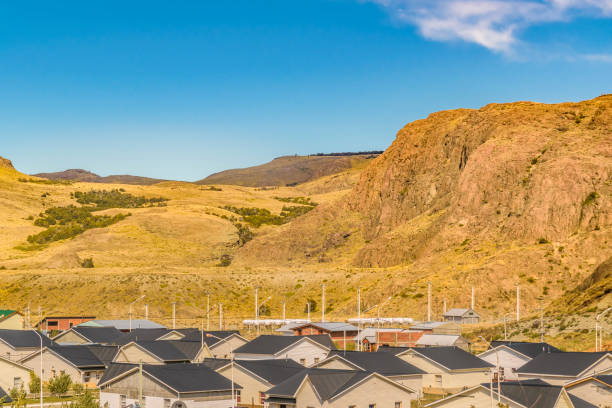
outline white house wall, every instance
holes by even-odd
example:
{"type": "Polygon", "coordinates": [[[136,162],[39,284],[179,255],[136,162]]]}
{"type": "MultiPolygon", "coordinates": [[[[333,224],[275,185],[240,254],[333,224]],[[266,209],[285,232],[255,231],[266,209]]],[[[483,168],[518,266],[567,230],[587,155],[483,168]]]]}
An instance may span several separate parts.
{"type": "Polygon", "coordinates": [[[282,359],[289,358],[299,363],[304,359],[306,367],[312,365],[316,362],[323,361],[326,357],[329,351],[328,349],[308,341],[302,341],[302,342],[295,344],[288,348],[281,354],[274,357],[276,359],[282,359]]]}
{"type": "Polygon", "coordinates": [[[491,364],[497,367],[497,360],[496,353],[499,357],[499,366],[504,368],[504,378],[508,380],[518,380],[518,376],[515,371],[532,359],[525,356],[522,356],[515,352],[510,351],[507,349],[501,349],[497,351],[492,351],[479,355],[478,357],[491,364]]]}
{"type": "Polygon", "coordinates": [[[612,387],[605,385],[600,382],[593,380],[589,380],[568,388],[567,391],[571,394],[576,396],[599,407],[603,407],[607,404],[612,407],[612,387]]]}

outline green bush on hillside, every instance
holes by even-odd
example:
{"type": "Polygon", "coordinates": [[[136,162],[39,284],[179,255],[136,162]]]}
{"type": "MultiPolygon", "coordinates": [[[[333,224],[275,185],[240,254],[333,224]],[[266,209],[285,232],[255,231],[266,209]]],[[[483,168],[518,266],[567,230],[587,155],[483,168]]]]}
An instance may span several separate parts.
{"type": "Polygon", "coordinates": [[[95,204],[97,209],[120,208],[134,208],[149,207],[157,205],[164,205],[163,203],[169,200],[163,197],[159,197],[147,198],[143,196],[137,196],[115,189],[110,191],[104,190],[92,190],[88,192],[76,192],[72,193],[72,197],[79,203],[84,205],[91,204],[95,204]]]}
{"type": "Polygon", "coordinates": [[[264,208],[248,207],[236,207],[227,205],[222,208],[242,216],[243,220],[252,226],[259,227],[264,224],[277,225],[281,225],[286,223],[297,217],[306,213],[315,208],[311,206],[283,206],[281,213],[278,215],[273,214],[270,210],[264,208]]]}
{"type": "Polygon", "coordinates": [[[283,202],[299,204],[309,206],[317,206],[318,204],[310,199],[309,197],[303,197],[299,196],[301,197],[273,197],[277,200],[283,202]]]}

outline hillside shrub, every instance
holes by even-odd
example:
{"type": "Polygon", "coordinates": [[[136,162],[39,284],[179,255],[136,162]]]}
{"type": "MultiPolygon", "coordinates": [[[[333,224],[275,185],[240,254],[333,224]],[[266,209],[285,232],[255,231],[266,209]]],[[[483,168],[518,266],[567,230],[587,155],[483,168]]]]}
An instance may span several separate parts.
{"type": "Polygon", "coordinates": [[[301,197],[275,197],[273,198],[277,200],[283,202],[298,204],[309,206],[317,206],[318,204],[310,199],[309,197],[303,197],[299,196],[301,197]]]}
{"type": "Polygon", "coordinates": [[[220,258],[220,262],[216,265],[220,267],[226,267],[231,265],[232,259],[231,255],[227,254],[223,254],[220,258]]]}
{"type": "Polygon", "coordinates": [[[309,309],[309,307],[308,307],[310,304],[310,312],[316,312],[317,310],[317,302],[313,299],[309,299],[308,298],[307,303],[304,309],[304,313],[307,313],[309,309]]]}
{"type": "Polygon", "coordinates": [[[283,206],[280,215],[275,215],[269,210],[264,208],[248,207],[236,207],[227,205],[222,208],[228,211],[232,212],[241,216],[243,221],[255,227],[259,227],[264,224],[275,225],[281,225],[286,223],[299,216],[311,211],[314,207],[301,205],[295,206],[283,206]]]}
{"type": "Polygon", "coordinates": [[[137,196],[115,189],[110,191],[104,190],[92,190],[88,192],[75,192],[71,194],[77,202],[85,205],[94,203],[97,209],[122,208],[134,208],[149,207],[162,204],[169,199],[160,197],[147,198],[143,196],[137,196]]]}
{"type": "Polygon", "coordinates": [[[94,268],[94,265],[93,260],[90,256],[90,258],[86,258],[81,262],[81,266],[84,268],[94,268]]]}

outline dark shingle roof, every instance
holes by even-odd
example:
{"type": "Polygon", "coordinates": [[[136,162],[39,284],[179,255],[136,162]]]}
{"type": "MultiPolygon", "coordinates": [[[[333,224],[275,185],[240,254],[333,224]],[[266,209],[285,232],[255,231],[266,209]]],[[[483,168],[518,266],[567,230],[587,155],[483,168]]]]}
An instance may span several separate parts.
{"type": "Polygon", "coordinates": [[[5,403],[11,403],[12,401],[12,400],[6,392],[0,387],[0,404],[5,403]]]}
{"type": "MultiPolygon", "coordinates": [[[[0,329],[0,339],[14,348],[31,348],[40,347],[40,338],[38,334],[30,330],[16,330],[0,329]]],[[[43,334],[41,334],[44,346],[49,346],[53,344],[53,341],[43,334]]]]}
{"type": "Polygon", "coordinates": [[[451,370],[463,369],[486,368],[492,367],[494,366],[476,356],[458,347],[452,346],[450,347],[413,348],[414,351],[426,357],[451,370]]]}
{"type": "Polygon", "coordinates": [[[568,393],[568,395],[571,401],[574,406],[574,408],[597,408],[597,406],[590,403],[572,394],[568,393]]]}
{"type": "Polygon", "coordinates": [[[122,337],[123,333],[119,330],[113,327],[100,327],[78,326],[74,326],[71,330],[81,335],[91,343],[106,344],[118,344],[117,341],[122,337]]]}
{"type": "Polygon", "coordinates": [[[222,367],[227,365],[232,360],[228,359],[207,358],[205,358],[201,363],[216,371],[218,369],[222,367]]]}
{"type": "MultiPolygon", "coordinates": [[[[524,382],[505,382],[501,383],[501,395],[524,406],[532,408],[554,408],[555,404],[564,387],[547,384],[543,382],[532,382],[526,381],[524,382]]],[[[485,388],[489,389],[490,385],[489,383],[482,384],[485,388]]],[[[494,383],[493,390],[497,393],[497,384],[494,383]]]]}
{"type": "Polygon", "coordinates": [[[92,346],[84,345],[65,345],[63,346],[60,345],[56,346],[52,346],[48,347],[48,350],[60,356],[78,368],[105,367],[105,363],[97,356],[105,353],[97,349],[96,352],[89,348],[92,346]]]}
{"type": "Polygon", "coordinates": [[[600,375],[596,376],[597,379],[611,386],[612,386],[612,375],[600,375]]]}
{"type": "Polygon", "coordinates": [[[562,351],[549,344],[544,342],[540,343],[523,342],[507,341],[491,341],[489,349],[492,349],[503,345],[524,355],[528,357],[533,358],[542,353],[559,352],[562,351]]]}
{"type": "MultiPolygon", "coordinates": [[[[185,363],[183,364],[157,365],[142,365],[143,372],[148,374],[154,377],[174,390],[178,392],[217,391],[227,391],[231,390],[231,381],[216,372],[204,364],[199,364],[185,363]]],[[[105,371],[98,384],[104,384],[123,374],[132,369],[138,369],[138,364],[112,363],[105,371]]],[[[241,389],[241,385],[235,384],[235,389],[241,389]]]]}
{"type": "Polygon", "coordinates": [[[377,373],[388,376],[399,375],[426,374],[424,371],[401,359],[390,353],[379,353],[348,351],[336,350],[329,353],[328,358],[336,355],[354,364],[365,371],[377,372],[377,373]]]}
{"type": "Polygon", "coordinates": [[[234,353],[267,354],[275,354],[306,337],[330,349],[336,349],[329,335],[290,336],[266,335],[262,335],[234,350],[234,353]]]}
{"type": "Polygon", "coordinates": [[[116,343],[122,345],[127,344],[132,341],[151,341],[155,340],[171,331],[165,328],[136,328],[130,332],[122,333],[120,337],[116,341],[116,343]]]}
{"type": "MultiPolygon", "coordinates": [[[[172,364],[170,365],[149,365],[143,366],[143,370],[164,383],[173,389],[179,392],[212,391],[216,391],[231,390],[231,381],[213,370],[204,364],[172,364]]],[[[242,387],[235,383],[235,389],[241,389],[242,387]]]]}
{"type": "Polygon", "coordinates": [[[292,398],[307,375],[319,396],[325,401],[340,393],[373,373],[363,371],[343,370],[315,369],[304,369],[303,371],[291,377],[268,390],[267,394],[271,396],[286,398],[292,398]]]}
{"type": "Polygon", "coordinates": [[[111,363],[118,351],[119,346],[100,345],[89,345],[85,347],[87,347],[106,367],[111,363]]]}
{"type": "Polygon", "coordinates": [[[410,347],[400,347],[381,345],[383,346],[378,347],[377,352],[381,352],[390,353],[394,355],[397,355],[405,351],[410,349],[410,347]]]}
{"type": "Polygon", "coordinates": [[[559,353],[544,353],[539,355],[522,366],[516,371],[520,373],[547,374],[554,375],[577,376],[602,357],[608,353],[605,352],[563,352],[559,353]]]}
{"type": "Polygon", "coordinates": [[[165,362],[188,361],[191,359],[178,348],[175,346],[174,342],[170,341],[139,341],[133,343],[145,350],[156,356],[165,362]]]}
{"type": "Polygon", "coordinates": [[[270,359],[266,360],[236,360],[235,364],[244,368],[274,385],[279,383],[296,374],[305,370],[305,367],[291,359],[270,359]]]}
{"type": "Polygon", "coordinates": [[[198,354],[202,347],[201,343],[197,342],[190,341],[176,340],[171,340],[167,343],[170,343],[183,354],[188,360],[192,360],[196,358],[198,354]]]}

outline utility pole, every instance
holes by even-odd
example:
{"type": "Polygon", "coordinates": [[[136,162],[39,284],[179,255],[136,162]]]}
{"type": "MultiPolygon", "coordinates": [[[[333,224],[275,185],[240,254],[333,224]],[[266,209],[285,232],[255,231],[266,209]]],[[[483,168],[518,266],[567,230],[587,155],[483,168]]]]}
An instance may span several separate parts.
{"type": "Polygon", "coordinates": [[[139,365],[139,408],[143,408],[143,367],[142,360],[140,360],[139,365]]]}
{"type": "Polygon", "coordinates": [[[475,304],[475,295],[474,286],[472,286],[471,289],[471,309],[474,310],[475,304]]]}
{"type": "Polygon", "coordinates": [[[361,340],[360,336],[361,322],[361,317],[360,319],[361,311],[361,290],[362,289],[358,288],[358,340],[358,351],[361,351],[361,340]]]}
{"type": "Polygon", "coordinates": [[[172,305],[172,328],[175,329],[176,327],[176,313],[175,315],[176,310],[175,305],[176,307],[176,302],[173,302],[172,305]]]}
{"type": "Polygon", "coordinates": [[[255,320],[257,328],[257,333],[259,336],[260,331],[259,322],[259,312],[258,293],[258,287],[256,287],[255,290],[255,320]]]}
{"type": "Polygon", "coordinates": [[[516,321],[519,322],[520,318],[520,286],[518,283],[516,286],[516,321]]]}
{"type": "Polygon", "coordinates": [[[540,342],[543,343],[544,341],[544,334],[543,317],[542,298],[543,297],[539,297],[538,299],[539,301],[540,321],[540,342]]]}
{"type": "Polygon", "coordinates": [[[282,317],[283,315],[282,319],[284,323],[286,319],[286,302],[283,302],[282,317]]]}
{"type": "Polygon", "coordinates": [[[148,320],[149,310],[149,305],[147,304],[145,304],[145,320],[148,320]]]}
{"type": "Polygon", "coordinates": [[[207,292],[207,313],[206,311],[207,317],[207,323],[206,328],[208,332],[210,329],[210,294],[211,293],[207,292]]]}
{"type": "Polygon", "coordinates": [[[307,303],[307,319],[310,323],[310,301],[308,298],[307,303]]]}
{"type": "Polygon", "coordinates": [[[445,314],[447,310],[447,307],[446,298],[444,298],[443,303],[443,313],[445,314]]]}
{"type": "Polygon", "coordinates": [[[325,322],[325,284],[322,284],[322,306],[321,311],[322,313],[321,322],[325,322]]]}
{"type": "Polygon", "coordinates": [[[219,303],[219,330],[222,330],[223,328],[223,307],[222,303],[219,303]]]}
{"type": "Polygon", "coordinates": [[[431,321],[431,282],[428,281],[427,283],[428,287],[428,297],[427,316],[427,321],[431,321]]]}

